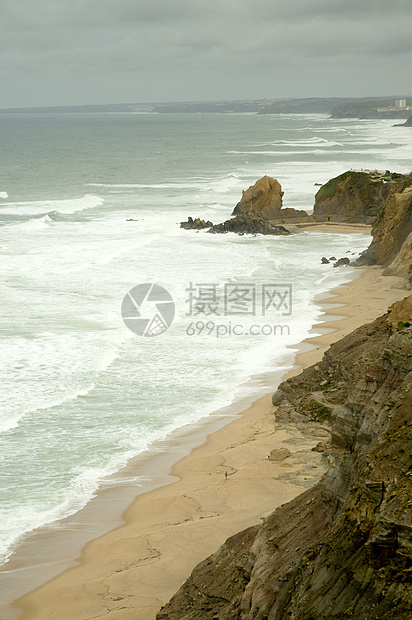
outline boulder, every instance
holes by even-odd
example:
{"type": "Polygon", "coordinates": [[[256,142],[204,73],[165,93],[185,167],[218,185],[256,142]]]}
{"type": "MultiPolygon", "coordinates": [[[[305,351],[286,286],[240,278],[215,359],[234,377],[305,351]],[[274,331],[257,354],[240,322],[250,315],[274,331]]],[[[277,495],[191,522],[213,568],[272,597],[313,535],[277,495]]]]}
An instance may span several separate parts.
{"type": "Polygon", "coordinates": [[[213,233],[221,233],[234,232],[240,235],[247,234],[280,235],[287,235],[291,234],[287,228],[280,225],[274,225],[254,214],[241,214],[222,223],[214,225],[210,228],[208,232],[213,233]]]}
{"type": "Polygon", "coordinates": [[[323,264],[328,264],[330,263],[330,259],[329,261],[326,257],[322,257],[321,262],[323,264]]]}
{"type": "Polygon", "coordinates": [[[283,194],[280,183],[271,177],[265,175],[252,186],[242,192],[242,198],[233,211],[232,215],[247,214],[253,214],[258,215],[267,220],[278,218],[282,205],[283,194]]]}
{"type": "Polygon", "coordinates": [[[350,264],[350,262],[349,258],[345,257],[339,259],[334,263],[333,267],[335,268],[341,266],[346,266],[350,264]]]}
{"type": "Polygon", "coordinates": [[[187,222],[182,222],[180,223],[180,227],[186,229],[200,229],[209,228],[213,226],[213,223],[209,221],[201,220],[203,219],[197,218],[193,219],[193,218],[189,216],[187,222]]]}
{"type": "Polygon", "coordinates": [[[284,394],[281,390],[277,390],[272,396],[272,404],[273,406],[277,406],[281,404],[281,403],[284,399],[284,394]]]}
{"type": "Polygon", "coordinates": [[[270,451],[270,456],[269,454],[268,460],[280,462],[291,456],[291,453],[289,449],[285,448],[280,448],[278,449],[274,449],[270,451]]]}

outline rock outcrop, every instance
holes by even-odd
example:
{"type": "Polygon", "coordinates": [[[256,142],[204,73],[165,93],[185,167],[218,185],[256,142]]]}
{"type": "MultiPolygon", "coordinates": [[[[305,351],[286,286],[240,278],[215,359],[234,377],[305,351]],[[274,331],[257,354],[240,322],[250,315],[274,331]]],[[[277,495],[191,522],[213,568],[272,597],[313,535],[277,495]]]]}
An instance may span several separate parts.
{"type": "Polygon", "coordinates": [[[242,192],[242,198],[233,211],[232,215],[247,214],[254,214],[259,216],[266,220],[277,219],[279,215],[282,205],[283,192],[280,183],[271,177],[265,175],[252,186],[242,192]]]}
{"type": "Polygon", "coordinates": [[[406,276],[410,285],[412,273],[412,175],[394,183],[389,187],[385,203],[372,230],[373,239],[371,244],[358,260],[358,265],[377,264],[387,267],[385,273],[389,275],[399,275],[406,276]]]}
{"type": "Polygon", "coordinates": [[[194,218],[194,219],[190,216],[189,216],[187,221],[181,222],[180,224],[180,228],[192,230],[198,230],[207,228],[211,228],[214,224],[210,221],[206,221],[200,218],[194,218]]]}
{"type": "Polygon", "coordinates": [[[259,217],[264,220],[269,221],[273,224],[280,224],[308,222],[312,220],[311,216],[304,210],[297,210],[293,208],[282,208],[283,202],[283,193],[280,183],[276,180],[268,176],[264,176],[253,185],[243,192],[241,200],[236,206],[231,215],[249,215],[253,217],[259,217]]]}
{"type": "Polygon", "coordinates": [[[403,123],[393,125],[396,127],[406,126],[404,127],[412,127],[412,115],[407,118],[407,120],[403,123]]]}
{"type": "Polygon", "coordinates": [[[412,612],[412,327],[398,325],[395,315],[411,305],[410,300],[393,306],[390,314],[358,329],[330,347],[321,362],[280,385],[279,390],[283,395],[276,410],[278,425],[285,419],[303,425],[308,418],[332,422],[332,445],[323,447],[330,468],[322,481],[273,513],[261,523],[228,539],[217,552],[196,567],[187,581],[157,616],[158,620],[333,620],[349,618],[357,620],[410,620],[412,612]]]}
{"type": "Polygon", "coordinates": [[[326,221],[360,223],[369,224],[373,222],[384,204],[383,188],[385,183],[381,175],[375,173],[348,171],[335,178],[331,179],[319,189],[315,197],[313,216],[314,221],[326,221]]]}
{"type": "Polygon", "coordinates": [[[287,227],[280,225],[274,225],[257,215],[250,213],[251,214],[238,215],[224,222],[211,227],[208,232],[213,233],[221,233],[234,232],[241,235],[246,234],[280,235],[288,235],[292,233],[287,227]]]}

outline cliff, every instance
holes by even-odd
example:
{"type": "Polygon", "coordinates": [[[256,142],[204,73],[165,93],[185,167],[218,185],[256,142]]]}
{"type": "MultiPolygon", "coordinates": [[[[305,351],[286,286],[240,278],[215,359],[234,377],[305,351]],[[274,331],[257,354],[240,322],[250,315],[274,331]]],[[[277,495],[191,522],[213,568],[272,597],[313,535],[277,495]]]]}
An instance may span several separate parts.
{"type": "Polygon", "coordinates": [[[388,173],[348,171],[336,177],[331,179],[319,189],[315,197],[313,219],[317,221],[328,221],[373,223],[384,205],[390,186],[395,183],[400,175],[388,173]]]}
{"type": "Polygon", "coordinates": [[[371,244],[358,260],[358,265],[378,264],[387,267],[385,273],[393,275],[403,275],[411,283],[410,277],[412,273],[412,174],[388,186],[385,203],[372,230],[373,239],[371,244]]]}
{"type": "Polygon", "coordinates": [[[412,439],[412,328],[398,318],[410,316],[412,298],[393,306],[392,312],[355,331],[330,347],[322,361],[281,385],[274,399],[278,424],[291,419],[305,426],[307,419],[332,420],[331,445],[321,447],[329,464],[328,472],[319,484],[278,509],[260,524],[237,534],[226,541],[217,552],[196,567],[187,581],[157,616],[158,620],[325,620],[349,618],[364,620],[409,620],[412,616],[412,479],[411,443],[412,439]]]}

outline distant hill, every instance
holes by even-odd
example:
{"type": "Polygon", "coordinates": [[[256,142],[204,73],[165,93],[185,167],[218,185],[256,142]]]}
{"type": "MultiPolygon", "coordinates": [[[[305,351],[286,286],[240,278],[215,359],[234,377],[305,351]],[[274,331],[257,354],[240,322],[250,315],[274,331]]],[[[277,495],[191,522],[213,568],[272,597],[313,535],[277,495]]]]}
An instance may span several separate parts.
{"type": "Polygon", "coordinates": [[[396,96],[391,97],[359,98],[323,98],[238,100],[191,102],[102,104],[74,106],[58,106],[15,108],[0,109],[0,114],[41,113],[45,114],[56,113],[110,113],[114,114],[137,113],[225,113],[234,114],[238,113],[261,114],[300,114],[321,113],[328,114],[336,118],[407,118],[411,112],[408,108],[400,109],[394,107],[396,96]]]}

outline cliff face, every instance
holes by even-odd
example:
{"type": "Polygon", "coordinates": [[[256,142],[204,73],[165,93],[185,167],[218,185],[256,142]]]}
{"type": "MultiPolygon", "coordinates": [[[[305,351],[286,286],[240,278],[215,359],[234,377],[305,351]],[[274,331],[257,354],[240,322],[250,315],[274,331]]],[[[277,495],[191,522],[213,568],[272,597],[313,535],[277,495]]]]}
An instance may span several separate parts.
{"type": "Polygon", "coordinates": [[[370,246],[360,257],[359,264],[378,264],[391,267],[391,274],[403,274],[408,273],[412,262],[412,240],[410,236],[412,232],[412,176],[408,179],[394,184],[389,190],[385,204],[372,231],[373,240],[370,246]]]}
{"type": "Polygon", "coordinates": [[[388,183],[392,183],[392,178],[378,173],[348,171],[335,178],[331,179],[319,189],[315,197],[315,202],[313,214],[313,220],[320,221],[359,222],[368,224],[373,223],[385,203],[388,190],[388,183]]]}
{"type": "Polygon", "coordinates": [[[308,418],[332,421],[332,442],[325,452],[330,470],[318,485],[277,510],[260,525],[248,529],[232,537],[212,556],[197,566],[182,588],[158,614],[158,620],[327,620],[349,618],[364,620],[409,620],[412,616],[412,329],[396,319],[411,311],[412,297],[400,307],[396,303],[391,313],[397,327],[392,328],[387,315],[355,331],[330,348],[321,362],[281,385],[276,400],[281,403],[275,412],[280,425],[285,418],[304,424],[308,418]]]}

